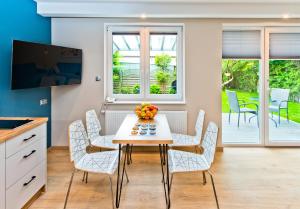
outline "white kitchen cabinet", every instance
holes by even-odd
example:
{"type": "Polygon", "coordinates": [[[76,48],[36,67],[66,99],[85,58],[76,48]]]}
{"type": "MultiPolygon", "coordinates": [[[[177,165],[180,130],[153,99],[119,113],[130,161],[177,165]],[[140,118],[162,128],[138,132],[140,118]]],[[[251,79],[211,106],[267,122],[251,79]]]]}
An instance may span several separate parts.
{"type": "Polygon", "coordinates": [[[5,194],[6,190],[5,189],[5,143],[1,143],[0,146],[0,209],[5,209],[5,194]]]}

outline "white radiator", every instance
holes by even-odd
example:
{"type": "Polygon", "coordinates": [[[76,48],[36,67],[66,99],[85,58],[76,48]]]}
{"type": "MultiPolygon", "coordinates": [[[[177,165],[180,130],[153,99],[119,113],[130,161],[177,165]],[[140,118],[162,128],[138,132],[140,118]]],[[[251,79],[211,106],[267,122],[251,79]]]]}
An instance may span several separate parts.
{"type": "MultiPolygon", "coordinates": [[[[169,125],[171,130],[171,132],[178,133],[186,134],[187,132],[187,111],[159,111],[160,114],[165,114],[168,120],[169,125]]],[[[130,114],[134,112],[132,111],[106,111],[105,114],[105,133],[108,134],[116,134],[120,126],[127,114],[130,114]]]]}

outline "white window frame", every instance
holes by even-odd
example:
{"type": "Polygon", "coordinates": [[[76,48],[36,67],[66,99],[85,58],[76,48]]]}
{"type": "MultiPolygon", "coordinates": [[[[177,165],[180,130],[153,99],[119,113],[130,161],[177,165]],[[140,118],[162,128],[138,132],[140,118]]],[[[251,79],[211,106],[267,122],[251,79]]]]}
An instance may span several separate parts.
{"type": "Polygon", "coordinates": [[[104,40],[105,50],[104,54],[105,72],[105,84],[104,93],[105,97],[111,97],[116,99],[116,103],[139,103],[143,101],[147,101],[155,103],[165,103],[172,104],[185,103],[185,86],[184,51],[184,24],[153,24],[105,24],[105,36],[104,40]],[[140,38],[141,42],[140,49],[140,76],[140,94],[113,94],[113,83],[112,60],[112,35],[114,32],[125,33],[140,33],[140,38]],[[177,90],[176,94],[150,94],[150,48],[149,50],[150,42],[150,32],[159,33],[177,33],[177,47],[176,45],[177,57],[176,61],[177,67],[177,90]]]}

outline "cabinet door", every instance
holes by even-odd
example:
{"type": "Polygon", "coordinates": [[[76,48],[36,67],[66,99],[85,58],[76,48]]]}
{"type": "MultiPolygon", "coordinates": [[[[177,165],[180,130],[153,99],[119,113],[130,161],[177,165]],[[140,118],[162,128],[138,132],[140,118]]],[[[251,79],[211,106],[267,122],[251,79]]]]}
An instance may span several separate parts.
{"type": "Polygon", "coordinates": [[[0,143],[0,209],[5,209],[5,143],[0,143]]]}

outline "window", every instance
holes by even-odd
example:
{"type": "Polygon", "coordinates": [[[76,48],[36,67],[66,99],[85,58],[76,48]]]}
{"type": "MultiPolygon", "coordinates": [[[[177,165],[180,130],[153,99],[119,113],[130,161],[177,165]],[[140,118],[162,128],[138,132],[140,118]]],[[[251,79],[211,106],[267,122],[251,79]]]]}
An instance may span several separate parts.
{"type": "Polygon", "coordinates": [[[107,56],[106,73],[106,95],[117,99],[117,101],[141,101],[184,102],[184,80],[183,57],[183,40],[182,36],[183,26],[125,26],[107,26],[107,37],[106,41],[107,45],[106,58],[107,56]]]}

